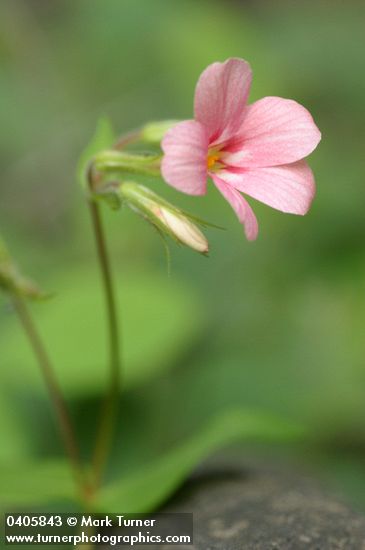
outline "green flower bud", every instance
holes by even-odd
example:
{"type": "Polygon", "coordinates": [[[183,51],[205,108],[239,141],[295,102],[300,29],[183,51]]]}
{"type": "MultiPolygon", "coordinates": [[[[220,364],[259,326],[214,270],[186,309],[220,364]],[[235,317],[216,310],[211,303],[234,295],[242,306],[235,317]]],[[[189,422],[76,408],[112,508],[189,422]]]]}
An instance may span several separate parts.
{"type": "Polygon", "coordinates": [[[208,241],[204,235],[188,215],[169,203],[147,188],[133,182],[123,182],[119,187],[119,195],[129,206],[140,214],[159,229],[173,238],[177,242],[187,246],[201,253],[206,254],[209,249],[208,241]]]}
{"type": "Polygon", "coordinates": [[[21,296],[32,299],[41,299],[47,296],[43,293],[35,283],[21,274],[10,256],[8,251],[4,243],[0,237],[0,287],[3,291],[21,295],[21,296]]]}
{"type": "Polygon", "coordinates": [[[107,150],[101,152],[94,157],[93,162],[93,166],[96,171],[104,174],[109,172],[116,173],[132,173],[145,175],[160,176],[160,169],[161,155],[140,154],[130,153],[122,151],[112,150],[107,150]]]}
{"type": "Polygon", "coordinates": [[[168,130],[179,122],[175,120],[168,120],[166,121],[152,122],[144,126],[141,131],[141,140],[153,144],[159,144],[168,130]]]}

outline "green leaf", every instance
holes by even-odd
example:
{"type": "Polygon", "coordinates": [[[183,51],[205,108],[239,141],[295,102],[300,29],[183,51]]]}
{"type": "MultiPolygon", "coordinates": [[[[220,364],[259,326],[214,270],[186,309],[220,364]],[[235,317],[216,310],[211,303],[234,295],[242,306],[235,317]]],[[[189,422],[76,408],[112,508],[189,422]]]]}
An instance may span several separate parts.
{"type": "Polygon", "coordinates": [[[77,169],[77,179],[82,187],[86,188],[87,182],[85,175],[87,170],[88,164],[95,155],[104,149],[110,148],[113,144],[115,140],[115,135],[111,123],[107,117],[103,117],[98,120],[95,132],[91,140],[80,156],[77,169]]]}
{"type": "Polygon", "coordinates": [[[196,435],[160,458],[153,463],[149,463],[135,472],[131,471],[126,475],[103,489],[98,502],[102,511],[123,510],[129,513],[144,513],[154,510],[160,505],[171,495],[190,473],[197,464],[211,453],[222,447],[239,440],[289,440],[301,438],[304,434],[302,428],[272,416],[258,412],[248,411],[238,409],[221,415],[200,433],[196,435]]]}
{"type": "Polygon", "coordinates": [[[58,460],[54,461],[27,463],[21,462],[0,464],[0,500],[3,511],[13,506],[36,505],[45,504],[62,500],[74,500],[78,497],[75,492],[75,484],[69,466],[65,461],[58,460]]]}
{"type": "MultiPolygon", "coordinates": [[[[118,312],[121,323],[123,366],[122,378],[124,388],[137,384],[169,367],[196,342],[203,328],[203,320],[199,302],[189,286],[158,272],[145,270],[131,273],[120,277],[115,273],[115,283],[118,299],[118,312]]],[[[34,307],[32,312],[37,326],[54,363],[58,378],[64,389],[72,395],[96,394],[105,390],[108,374],[108,343],[103,294],[97,266],[93,265],[73,272],[68,272],[50,285],[58,291],[56,298],[43,307],[34,307]]],[[[1,359],[0,384],[10,383],[16,387],[44,387],[38,367],[27,342],[15,318],[10,318],[0,334],[1,359]]]]}

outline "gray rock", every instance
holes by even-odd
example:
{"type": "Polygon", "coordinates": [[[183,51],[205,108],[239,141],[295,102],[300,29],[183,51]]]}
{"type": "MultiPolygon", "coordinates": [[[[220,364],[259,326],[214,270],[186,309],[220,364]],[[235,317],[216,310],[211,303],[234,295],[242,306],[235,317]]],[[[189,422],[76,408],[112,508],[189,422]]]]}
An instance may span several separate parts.
{"type": "Polygon", "coordinates": [[[240,471],[202,475],[189,482],[163,510],[170,512],[194,512],[194,546],[155,546],[156,550],[242,550],[365,550],[365,516],[355,512],[347,505],[317,486],[312,480],[283,472],[279,473],[259,470],[244,474],[240,471]]]}

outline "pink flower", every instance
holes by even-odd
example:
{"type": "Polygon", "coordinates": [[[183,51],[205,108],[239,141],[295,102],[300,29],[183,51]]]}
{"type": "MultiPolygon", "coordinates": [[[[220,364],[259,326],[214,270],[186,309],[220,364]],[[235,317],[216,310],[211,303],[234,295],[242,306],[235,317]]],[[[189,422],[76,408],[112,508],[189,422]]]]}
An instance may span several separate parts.
{"type": "Polygon", "coordinates": [[[207,177],[211,177],[216,186],[235,211],[240,221],[244,225],[247,238],[252,241],[257,237],[258,227],[256,218],[250,206],[240,192],[244,193],[272,207],[284,212],[304,215],[308,210],[315,193],[315,185],[312,171],[303,159],[315,149],[320,140],[321,135],[309,112],[295,101],[278,97],[266,97],[247,106],[252,76],[250,65],[242,59],[232,58],[222,63],[214,63],[206,68],[199,78],[195,93],[195,119],[181,122],[171,128],[162,139],[163,158],[161,168],[164,179],[171,185],[181,191],[193,195],[202,195],[206,193],[207,177]]]}

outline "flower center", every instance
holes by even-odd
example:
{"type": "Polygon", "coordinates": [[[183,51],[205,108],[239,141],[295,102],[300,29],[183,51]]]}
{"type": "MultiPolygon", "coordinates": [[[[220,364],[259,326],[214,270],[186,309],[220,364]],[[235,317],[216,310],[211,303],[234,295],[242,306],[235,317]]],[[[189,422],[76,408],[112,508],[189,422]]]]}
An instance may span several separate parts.
{"type": "Polygon", "coordinates": [[[208,155],[207,162],[207,168],[210,169],[213,167],[218,160],[219,159],[219,155],[217,154],[211,154],[213,155],[208,155]]]}
{"type": "Polygon", "coordinates": [[[208,151],[207,162],[207,169],[211,171],[216,169],[220,167],[219,158],[220,160],[220,151],[216,149],[212,149],[208,151]]]}

